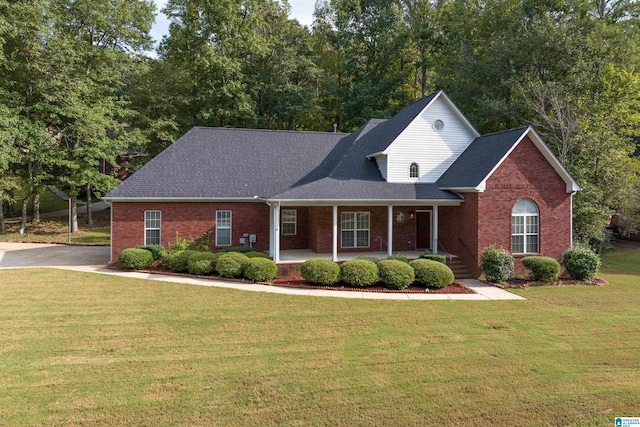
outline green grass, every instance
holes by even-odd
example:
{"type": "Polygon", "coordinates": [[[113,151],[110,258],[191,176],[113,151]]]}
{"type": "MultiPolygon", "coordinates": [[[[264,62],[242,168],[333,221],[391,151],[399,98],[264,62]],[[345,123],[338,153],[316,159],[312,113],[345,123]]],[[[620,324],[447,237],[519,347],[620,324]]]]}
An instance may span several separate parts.
{"type": "Polygon", "coordinates": [[[640,279],[639,250],[619,249],[605,255],[602,276],[612,283],[602,287],[573,286],[535,287],[517,291],[528,301],[475,302],[465,301],[381,301],[302,297],[202,287],[52,270],[0,270],[0,425],[152,425],[297,426],[372,425],[411,426],[434,425],[613,425],[614,417],[640,415],[640,279]]]}
{"type": "MultiPolygon", "coordinates": [[[[55,194],[48,190],[41,192],[40,199],[40,213],[45,213],[58,211],[68,209],[68,202],[57,197],[55,194]]],[[[17,190],[14,195],[15,201],[14,211],[16,216],[21,216],[22,202],[27,192],[26,188],[22,188],[17,190]]],[[[29,203],[28,210],[30,216],[32,212],[32,205],[29,203]]]]}

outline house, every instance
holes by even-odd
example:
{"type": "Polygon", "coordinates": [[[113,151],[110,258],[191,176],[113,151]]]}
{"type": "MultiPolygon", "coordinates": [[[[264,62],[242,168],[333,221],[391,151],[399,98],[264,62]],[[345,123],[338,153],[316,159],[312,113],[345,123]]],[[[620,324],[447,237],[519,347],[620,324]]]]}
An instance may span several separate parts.
{"type": "Polygon", "coordinates": [[[354,253],[373,252],[388,254],[428,249],[455,255],[477,276],[482,249],[494,243],[511,251],[517,259],[530,254],[541,254],[559,259],[571,245],[572,225],[572,195],[580,188],[530,126],[481,136],[445,94],[440,90],[412,104],[388,120],[372,119],[352,134],[195,127],[103,198],[112,205],[112,261],[124,248],[153,243],[168,244],[177,238],[212,233],[212,251],[239,244],[252,245],[255,250],[268,252],[278,264],[295,250],[308,255],[323,254],[336,260],[354,253]]]}

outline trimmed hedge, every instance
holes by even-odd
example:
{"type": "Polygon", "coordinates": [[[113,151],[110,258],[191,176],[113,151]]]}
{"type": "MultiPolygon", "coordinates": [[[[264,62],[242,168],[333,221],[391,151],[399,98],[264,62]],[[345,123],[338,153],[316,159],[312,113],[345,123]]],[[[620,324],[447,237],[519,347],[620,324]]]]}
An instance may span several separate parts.
{"type": "Polygon", "coordinates": [[[244,271],[244,276],[248,279],[259,282],[263,282],[267,280],[275,279],[277,272],[277,265],[270,259],[262,257],[255,257],[253,258],[249,258],[244,271]]]}
{"type": "Polygon", "coordinates": [[[187,268],[189,273],[199,275],[209,274],[213,272],[215,268],[215,264],[220,254],[216,254],[209,252],[197,252],[188,258],[187,268]]]}
{"type": "Polygon", "coordinates": [[[414,269],[416,281],[423,285],[440,288],[450,285],[454,282],[455,278],[453,273],[450,268],[441,262],[429,259],[419,259],[410,262],[411,267],[414,269]]]}
{"type": "Polygon", "coordinates": [[[535,281],[542,282],[551,282],[557,280],[561,271],[561,267],[558,261],[552,258],[543,256],[527,256],[522,259],[523,265],[532,272],[535,281]]]}
{"type": "Polygon", "coordinates": [[[189,259],[192,255],[200,253],[200,252],[193,250],[184,250],[170,255],[167,260],[168,267],[173,271],[178,272],[186,272],[188,269],[188,263],[189,259]]]}
{"type": "Polygon", "coordinates": [[[432,260],[446,265],[446,256],[440,254],[426,253],[422,253],[419,258],[422,259],[432,260]]]}
{"type": "Polygon", "coordinates": [[[229,246],[231,247],[226,247],[220,251],[223,253],[234,252],[241,253],[245,254],[250,252],[254,252],[253,248],[249,246],[229,246]]]}
{"type": "Polygon", "coordinates": [[[386,260],[395,260],[403,262],[407,264],[409,263],[409,261],[407,257],[403,255],[400,255],[396,254],[386,258],[386,260]]]}
{"type": "Polygon", "coordinates": [[[382,259],[374,257],[360,256],[362,257],[357,257],[352,260],[364,260],[373,262],[373,263],[377,265],[375,266],[379,268],[379,264],[381,260],[382,259]]]}
{"type": "Polygon", "coordinates": [[[300,270],[302,276],[307,282],[316,284],[329,285],[336,283],[339,279],[340,271],[340,267],[330,260],[319,258],[311,259],[306,261],[301,265],[300,270]]]}
{"type": "Polygon", "coordinates": [[[154,260],[160,260],[166,253],[164,246],[157,244],[151,244],[147,245],[138,245],[136,248],[147,250],[151,252],[154,260]]]}
{"type": "Polygon", "coordinates": [[[396,289],[400,290],[405,289],[414,282],[415,277],[413,268],[407,263],[397,260],[392,259],[381,261],[379,269],[381,279],[386,286],[392,289],[396,289]]]}
{"type": "Polygon", "coordinates": [[[601,265],[600,257],[589,248],[582,246],[575,246],[564,253],[563,259],[565,268],[572,278],[576,280],[590,280],[594,278],[598,269],[601,265]]]}
{"type": "Polygon", "coordinates": [[[249,258],[268,258],[270,257],[266,254],[262,252],[251,251],[244,254],[249,258]]]}
{"type": "Polygon", "coordinates": [[[242,277],[244,273],[244,270],[249,260],[243,253],[230,251],[232,252],[221,253],[215,265],[215,268],[220,276],[233,278],[236,277],[242,277]]]}
{"type": "Polygon", "coordinates": [[[369,286],[374,284],[379,281],[379,273],[377,265],[372,261],[360,259],[356,259],[347,261],[340,265],[340,273],[344,282],[350,285],[360,287],[369,286]]]}
{"type": "Polygon", "coordinates": [[[148,268],[153,263],[154,259],[152,254],[149,250],[137,248],[127,248],[122,251],[119,256],[118,260],[118,264],[124,268],[133,269],[141,269],[148,268]]]}
{"type": "Polygon", "coordinates": [[[514,258],[509,252],[502,248],[497,248],[494,244],[492,246],[485,248],[481,257],[481,268],[487,280],[496,283],[503,283],[512,275],[514,268],[514,258]]]}

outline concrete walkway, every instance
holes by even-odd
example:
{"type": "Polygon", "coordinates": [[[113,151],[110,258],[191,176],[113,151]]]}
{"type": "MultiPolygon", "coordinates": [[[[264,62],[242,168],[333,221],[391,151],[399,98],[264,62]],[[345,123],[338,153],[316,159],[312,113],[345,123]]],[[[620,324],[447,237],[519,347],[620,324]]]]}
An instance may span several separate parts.
{"type": "Polygon", "coordinates": [[[301,289],[219,280],[214,280],[167,275],[120,271],[101,268],[109,262],[109,247],[38,244],[6,243],[0,242],[0,269],[46,267],[148,280],[235,289],[248,291],[307,296],[340,297],[340,298],[402,300],[466,300],[483,301],[496,300],[525,300],[525,298],[473,279],[464,279],[457,282],[473,290],[477,294],[422,294],[382,293],[351,291],[336,291],[317,289],[301,289]]]}

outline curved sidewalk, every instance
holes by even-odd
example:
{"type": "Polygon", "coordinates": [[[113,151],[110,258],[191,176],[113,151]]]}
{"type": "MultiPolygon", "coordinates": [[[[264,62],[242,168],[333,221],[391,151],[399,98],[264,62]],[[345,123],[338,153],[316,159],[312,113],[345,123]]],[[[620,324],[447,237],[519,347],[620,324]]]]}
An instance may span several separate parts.
{"type": "Polygon", "coordinates": [[[251,291],[293,295],[385,300],[472,300],[476,301],[507,300],[526,300],[520,296],[473,279],[466,279],[457,281],[477,293],[474,294],[436,294],[382,293],[351,291],[336,291],[317,289],[302,289],[229,281],[204,279],[179,276],[122,271],[102,268],[109,261],[109,247],[8,243],[0,242],[0,269],[46,267],[148,280],[251,291]]]}

